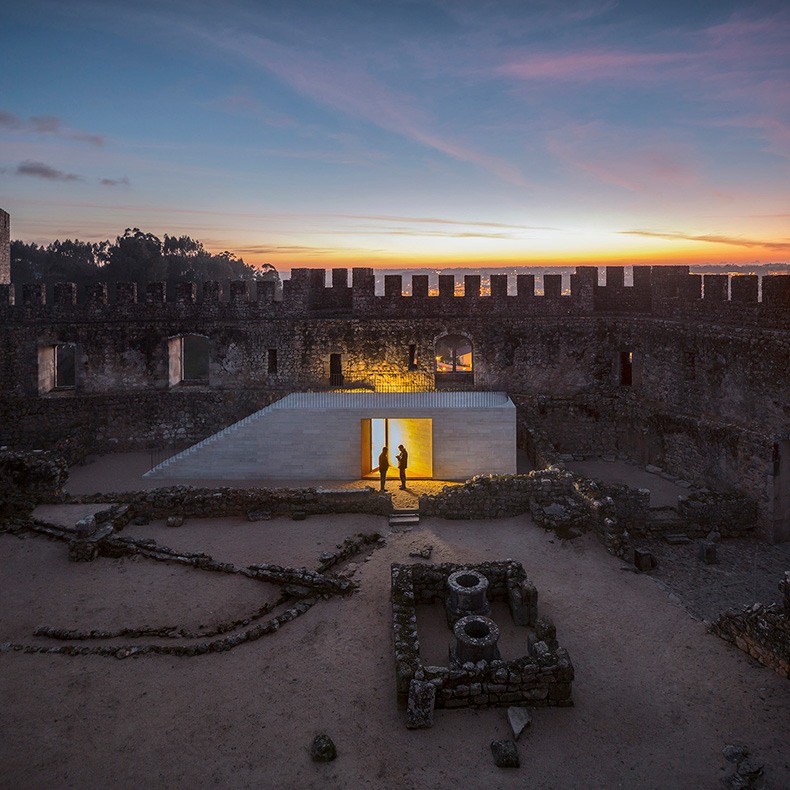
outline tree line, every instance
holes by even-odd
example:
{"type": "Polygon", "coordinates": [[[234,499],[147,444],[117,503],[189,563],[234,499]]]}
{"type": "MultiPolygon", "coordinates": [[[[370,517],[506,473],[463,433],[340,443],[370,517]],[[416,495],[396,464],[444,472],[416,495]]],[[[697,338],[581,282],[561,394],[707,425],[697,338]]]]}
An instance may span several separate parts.
{"type": "Polygon", "coordinates": [[[138,288],[143,288],[147,282],[187,280],[199,283],[208,280],[279,280],[278,271],[269,263],[256,268],[228,251],[217,254],[209,253],[200,241],[184,236],[164,235],[163,239],[135,228],[128,228],[112,242],[106,241],[94,243],[68,239],[64,241],[57,240],[45,246],[15,240],[11,242],[11,281],[16,284],[41,283],[48,285],[58,282],[75,282],[81,289],[92,283],[106,281],[112,282],[123,281],[138,283],[138,288]]]}

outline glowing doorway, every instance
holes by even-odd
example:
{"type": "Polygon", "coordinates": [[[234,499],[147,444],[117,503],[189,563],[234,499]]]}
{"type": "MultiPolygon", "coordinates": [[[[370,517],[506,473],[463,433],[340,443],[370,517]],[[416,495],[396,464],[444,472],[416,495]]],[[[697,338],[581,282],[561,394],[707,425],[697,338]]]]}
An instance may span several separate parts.
{"type": "Polygon", "coordinates": [[[403,444],[408,453],[408,464],[407,477],[411,479],[429,479],[433,478],[432,465],[432,419],[404,419],[375,418],[361,420],[361,445],[362,477],[378,477],[378,458],[383,446],[388,446],[391,469],[389,475],[394,479],[398,477],[396,456],[398,452],[398,445],[403,444]]]}

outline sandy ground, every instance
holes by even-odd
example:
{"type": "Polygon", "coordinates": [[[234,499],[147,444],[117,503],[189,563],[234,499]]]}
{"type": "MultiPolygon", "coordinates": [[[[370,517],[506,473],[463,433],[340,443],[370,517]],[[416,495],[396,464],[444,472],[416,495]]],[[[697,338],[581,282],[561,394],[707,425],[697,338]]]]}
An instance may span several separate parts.
{"type": "MultiPolygon", "coordinates": [[[[152,458],[149,452],[113,454],[88,458],[86,463],[71,468],[66,491],[72,494],[91,494],[97,492],[143,490],[174,485],[190,485],[198,487],[295,487],[356,488],[366,486],[378,488],[378,479],[360,479],[347,481],[327,480],[268,480],[264,479],[232,480],[215,479],[211,480],[147,478],[142,475],[151,468],[152,458]]],[[[635,488],[648,488],[651,493],[651,507],[676,507],[678,497],[689,493],[687,489],[657,475],[648,472],[634,464],[621,460],[589,459],[565,463],[568,469],[579,474],[613,483],[623,483],[635,488]]],[[[395,508],[416,507],[420,493],[435,493],[445,485],[457,485],[459,481],[423,480],[408,480],[408,491],[400,491],[397,470],[392,469],[387,484],[387,491],[392,494],[395,508]]],[[[517,472],[524,474],[532,469],[525,452],[518,451],[517,472]]]]}
{"type": "Polygon", "coordinates": [[[677,508],[679,496],[689,495],[689,489],[680,486],[671,480],[663,478],[658,474],[648,472],[644,469],[634,464],[619,459],[608,461],[598,458],[581,461],[569,461],[564,464],[569,470],[587,477],[603,480],[610,483],[618,483],[627,485],[633,488],[644,488],[650,491],[650,508],[667,507],[677,508]]]}
{"type": "MultiPolygon", "coordinates": [[[[192,520],[175,530],[158,523],[127,528],[130,534],[242,564],[266,561],[314,567],[320,553],[356,531],[383,530],[388,544],[357,560],[358,594],[323,602],[273,635],[224,653],[188,658],[149,656],[129,659],[0,653],[0,784],[4,787],[102,787],[429,788],[456,787],[714,788],[733,769],[720,755],[725,743],[746,743],[766,769],[769,787],[790,787],[790,684],[712,635],[649,576],[627,572],[589,536],[565,544],[521,517],[486,522],[426,520],[414,531],[389,533],[385,518],[342,515],[263,522],[192,520]],[[434,561],[470,562],[511,557],[522,561],[540,591],[540,608],[555,619],[561,644],[568,648],[575,664],[574,709],[535,709],[531,726],[518,743],[522,768],[505,770],[494,767],[488,743],[510,735],[505,710],[437,711],[432,730],[407,731],[402,707],[395,699],[389,594],[389,563],[409,561],[409,550],[431,543],[434,561]],[[312,763],[307,750],[313,737],[324,730],[336,741],[340,757],[330,764],[312,763]]],[[[1,641],[42,642],[31,636],[34,626],[102,627],[208,624],[249,612],[273,594],[271,588],[243,578],[213,574],[137,559],[69,563],[64,545],[38,537],[0,536],[1,641]]],[[[449,636],[440,619],[424,612],[420,618],[427,649],[442,655],[449,636]]],[[[70,506],[59,513],[64,522],[88,506],[70,506]]],[[[509,635],[502,649],[517,650],[518,639],[509,635]]]]}
{"type": "MultiPolygon", "coordinates": [[[[331,489],[371,487],[378,489],[380,484],[378,479],[359,479],[347,481],[329,480],[282,480],[252,479],[243,480],[223,479],[177,479],[147,478],[142,476],[151,466],[151,454],[144,453],[121,453],[89,458],[85,464],[73,467],[69,471],[69,479],[65,488],[66,492],[76,495],[88,495],[98,492],[115,492],[145,490],[180,485],[211,488],[218,487],[250,488],[255,487],[291,488],[320,487],[331,489]]],[[[424,480],[407,480],[407,490],[401,492],[396,469],[391,469],[386,489],[392,496],[394,508],[417,508],[420,493],[437,493],[444,485],[458,485],[458,481],[424,480]]]]}

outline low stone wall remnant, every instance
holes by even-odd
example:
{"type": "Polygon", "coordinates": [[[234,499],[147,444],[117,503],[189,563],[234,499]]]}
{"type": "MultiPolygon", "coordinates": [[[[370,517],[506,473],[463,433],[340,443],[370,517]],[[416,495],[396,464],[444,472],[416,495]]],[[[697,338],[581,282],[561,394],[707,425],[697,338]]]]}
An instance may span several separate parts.
{"type": "Polygon", "coordinates": [[[449,708],[525,705],[544,707],[573,705],[571,693],[574,670],[568,652],[557,645],[553,625],[545,618],[540,622],[537,616],[537,592],[519,563],[507,560],[466,566],[448,563],[440,565],[392,565],[392,602],[397,694],[408,698],[408,726],[415,728],[432,726],[432,707],[449,708]],[[508,600],[516,624],[535,626],[535,639],[531,639],[531,654],[514,659],[471,662],[449,667],[424,665],[421,660],[416,618],[416,605],[445,599],[448,593],[447,580],[450,574],[465,568],[485,576],[489,582],[488,591],[490,600],[508,600]]]}
{"type": "Polygon", "coordinates": [[[275,515],[290,515],[301,512],[307,515],[339,513],[365,513],[373,515],[388,515],[392,509],[391,494],[381,493],[372,488],[326,490],[319,488],[196,488],[186,484],[143,491],[101,493],[65,497],[68,503],[125,503],[132,507],[136,514],[159,520],[175,514],[188,518],[210,518],[245,517],[252,512],[266,512],[275,515]]]}
{"type": "Polygon", "coordinates": [[[0,517],[29,514],[40,502],[60,499],[62,490],[68,478],[68,470],[63,456],[51,451],[20,451],[5,447],[0,447],[0,517]]]}
{"type": "Polygon", "coordinates": [[[710,627],[711,632],[725,639],[763,664],[790,680],[790,571],[786,571],[779,587],[783,594],[783,603],[767,605],[757,603],[740,611],[729,611],[722,613],[710,627]]]}

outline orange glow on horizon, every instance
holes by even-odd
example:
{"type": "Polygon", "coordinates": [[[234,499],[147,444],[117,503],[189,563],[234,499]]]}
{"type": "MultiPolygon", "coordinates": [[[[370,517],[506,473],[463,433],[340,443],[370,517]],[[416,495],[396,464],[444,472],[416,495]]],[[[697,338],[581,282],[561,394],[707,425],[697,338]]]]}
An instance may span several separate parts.
{"type": "Polygon", "coordinates": [[[711,249],[655,250],[636,250],[625,252],[600,251],[583,254],[568,252],[559,252],[549,255],[480,255],[424,254],[398,255],[386,253],[352,254],[343,251],[329,252],[319,255],[269,254],[262,258],[237,254],[250,264],[257,266],[270,262],[280,273],[295,268],[350,268],[364,267],[384,270],[421,269],[511,269],[517,267],[543,268],[548,267],[658,265],[761,265],[785,263],[786,257],[769,247],[741,249],[718,247],[715,251],[711,249]]]}

